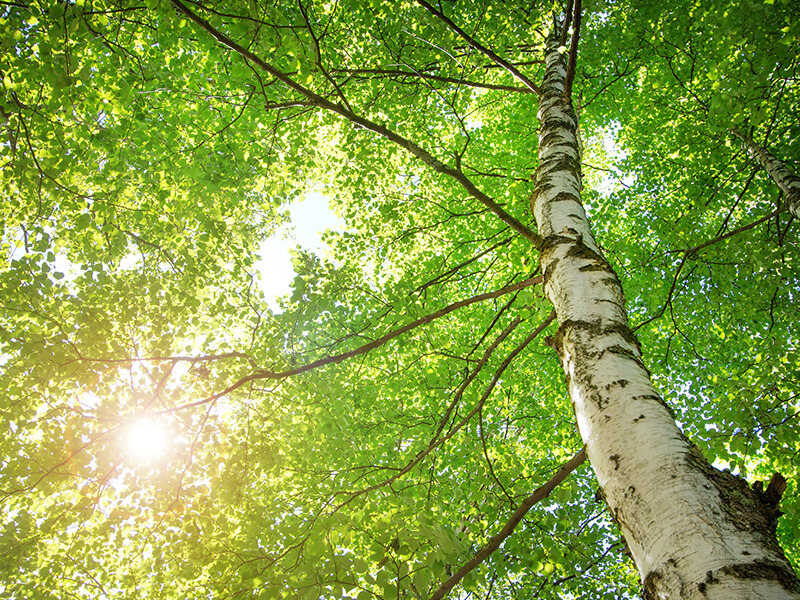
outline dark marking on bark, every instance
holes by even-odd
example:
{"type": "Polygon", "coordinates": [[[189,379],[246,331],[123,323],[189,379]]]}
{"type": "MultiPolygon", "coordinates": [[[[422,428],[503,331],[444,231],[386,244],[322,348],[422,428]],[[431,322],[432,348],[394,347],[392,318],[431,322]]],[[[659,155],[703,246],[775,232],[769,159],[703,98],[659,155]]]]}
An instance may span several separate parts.
{"type": "Polygon", "coordinates": [[[551,203],[560,202],[572,201],[573,202],[580,203],[580,198],[573,194],[566,192],[561,192],[555,196],[551,201],[551,203]]]}
{"type": "Polygon", "coordinates": [[[567,329],[585,331],[594,334],[600,333],[599,322],[573,319],[567,319],[562,322],[558,328],[557,335],[561,335],[563,337],[567,329]]]}
{"type": "MultiPolygon", "coordinates": [[[[547,124],[540,129],[544,132],[540,137],[539,149],[545,148],[553,145],[566,146],[574,148],[574,146],[568,139],[564,139],[562,127],[553,128],[547,124]]],[[[574,130],[569,132],[574,136],[574,130]]],[[[555,121],[555,119],[550,119],[550,121],[555,121]]],[[[561,123],[565,123],[562,120],[561,123]]]]}
{"type": "Polygon", "coordinates": [[[659,395],[655,394],[643,394],[641,395],[637,395],[632,397],[633,400],[650,400],[658,402],[664,402],[659,395]]]}
{"type": "MultiPolygon", "coordinates": [[[[649,572],[644,579],[643,584],[643,600],[659,600],[664,597],[660,592],[663,586],[662,582],[666,579],[665,574],[662,570],[667,572],[674,571],[677,563],[674,559],[668,559],[662,569],[657,569],[649,572]]],[[[684,584],[681,581],[681,590],[684,584]]],[[[672,577],[676,576],[673,572],[672,577]]]]}
{"type": "MultiPolygon", "coordinates": [[[[566,257],[585,259],[592,262],[579,268],[580,272],[595,271],[603,271],[609,273],[610,277],[603,278],[601,283],[615,287],[620,291],[620,296],[622,296],[619,282],[611,266],[602,255],[585,244],[582,235],[575,231],[577,238],[573,241],[573,245],[567,252],[566,257]]],[[[581,215],[569,215],[582,222],[585,218],[581,215]]]]}
{"type": "Polygon", "coordinates": [[[580,233],[577,230],[570,227],[564,227],[560,233],[560,234],[568,236],[573,236],[568,238],[570,243],[574,243],[576,239],[580,237],[580,233]]]}
{"type": "MultiPolygon", "coordinates": [[[[536,171],[537,176],[537,180],[543,180],[558,172],[564,171],[577,176],[580,172],[580,163],[578,159],[564,152],[558,152],[555,157],[544,162],[540,163],[536,171]]],[[[574,148],[572,144],[570,144],[562,139],[559,139],[559,145],[574,148]]],[[[545,138],[551,137],[551,134],[546,134],[545,138]]],[[[575,149],[576,155],[580,153],[575,149]]]]}
{"type": "Polygon", "coordinates": [[[759,559],[751,562],[724,566],[715,571],[707,571],[705,580],[698,585],[698,591],[706,595],[711,585],[720,583],[721,578],[731,578],[752,581],[774,581],[787,591],[796,593],[800,591],[800,586],[796,577],[788,564],[768,559],[759,559]]]}
{"type": "Polygon", "coordinates": [[[580,154],[579,148],[574,144],[562,144],[565,145],[569,145],[575,152],[575,157],[570,154],[564,153],[559,163],[560,167],[564,170],[576,176],[580,179],[581,167],[579,158],[580,154]]]}
{"type": "MultiPolygon", "coordinates": [[[[598,335],[601,330],[599,322],[566,319],[560,324],[555,335],[555,342],[560,346],[564,346],[562,341],[566,334],[571,331],[583,331],[587,332],[591,335],[598,335]]],[[[588,385],[591,385],[591,377],[585,377],[581,380],[588,385]]]]}
{"type": "Polygon", "coordinates": [[[701,594],[706,595],[706,591],[708,586],[718,582],[719,584],[719,580],[714,577],[714,572],[710,570],[706,572],[706,577],[705,581],[698,584],[698,590],[701,594]]]}
{"type": "MultiPolygon", "coordinates": [[[[561,323],[554,337],[554,341],[559,347],[563,346],[563,340],[565,336],[578,332],[586,332],[590,337],[604,336],[615,334],[622,336],[628,342],[635,343],[635,348],[627,347],[621,344],[612,344],[593,356],[595,361],[601,359],[606,351],[634,362],[647,373],[648,372],[639,352],[638,341],[627,326],[623,324],[616,324],[606,327],[602,327],[600,318],[592,321],[572,320],[566,320],[561,323]]],[[[578,348],[578,350],[587,354],[594,354],[590,347],[578,348]]],[[[580,379],[582,383],[591,384],[587,374],[580,379]]],[[[663,403],[659,396],[653,395],[653,399],[663,403]]],[[[549,273],[547,269],[543,278],[547,281],[549,273]]],[[[582,346],[580,337],[574,340],[582,346]]]]}
{"type": "Polygon", "coordinates": [[[555,259],[547,265],[544,271],[543,276],[543,282],[546,286],[556,269],[559,261],[559,259],[555,259]]]}
{"type": "Polygon", "coordinates": [[[580,267],[579,270],[581,272],[603,271],[607,271],[607,268],[601,265],[590,264],[580,267]]]}
{"type": "Polygon", "coordinates": [[[598,406],[598,410],[603,411],[608,404],[609,404],[609,400],[602,395],[598,392],[594,392],[589,395],[589,399],[598,406]]]}
{"type": "Polygon", "coordinates": [[[540,127],[543,130],[554,129],[552,130],[574,129],[575,123],[570,121],[569,119],[557,114],[553,114],[548,111],[549,114],[541,116],[540,127]]]}
{"type": "Polygon", "coordinates": [[[671,408],[659,395],[655,394],[646,394],[642,395],[633,396],[632,400],[654,401],[661,405],[664,409],[665,408],[673,420],[677,417],[674,412],[671,408]]]}
{"type": "Polygon", "coordinates": [[[567,252],[567,256],[581,258],[594,261],[597,263],[607,266],[607,270],[613,272],[610,266],[602,255],[592,249],[583,242],[583,238],[579,235],[578,239],[575,240],[572,248],[567,252]]]}
{"type": "Polygon", "coordinates": [[[538,196],[556,186],[548,181],[537,180],[537,184],[533,193],[532,204],[533,205],[538,196]]]}
{"type": "Polygon", "coordinates": [[[559,245],[566,244],[572,244],[574,241],[574,239],[570,237],[558,234],[556,234],[545,237],[542,242],[542,246],[540,252],[543,254],[559,245]]]}
{"type": "Polygon", "coordinates": [[[646,370],[646,366],[640,356],[627,347],[618,344],[614,344],[600,351],[597,355],[597,360],[600,360],[606,352],[620,356],[627,360],[633,361],[642,368],[646,370]]]}
{"type": "Polygon", "coordinates": [[[608,391],[615,386],[619,386],[620,388],[624,388],[628,385],[629,381],[624,379],[620,379],[606,385],[605,388],[608,391]]]}
{"type": "Polygon", "coordinates": [[[629,359],[633,361],[639,360],[639,357],[631,350],[628,347],[617,344],[615,344],[605,349],[605,351],[622,356],[629,359]]]}
{"type": "Polygon", "coordinates": [[[614,454],[609,457],[609,459],[614,465],[614,471],[619,470],[619,460],[620,458],[618,454],[614,454]]]}
{"type": "Polygon", "coordinates": [[[639,417],[638,417],[634,419],[634,423],[635,423],[646,418],[644,414],[640,414],[639,417]]]}
{"type": "MultiPolygon", "coordinates": [[[[553,167],[561,163],[561,158],[560,153],[554,152],[551,156],[542,158],[536,168],[537,174],[546,173],[553,171],[553,167]]],[[[559,139],[554,141],[558,142],[561,141],[558,133],[550,131],[545,134],[552,139],[556,135],[559,139]]]]}
{"type": "Polygon", "coordinates": [[[612,299],[596,299],[594,304],[610,304],[613,306],[618,307],[622,307],[623,305],[616,301],[612,299]]]}
{"type": "Polygon", "coordinates": [[[540,124],[541,129],[547,129],[554,128],[560,130],[564,129],[573,130],[576,128],[576,121],[568,116],[566,119],[559,115],[551,115],[545,117],[540,124]]]}
{"type": "MultiPolygon", "coordinates": [[[[628,342],[636,347],[640,354],[641,352],[641,345],[636,335],[627,324],[615,324],[605,329],[603,333],[617,333],[628,342]]],[[[618,283],[616,279],[614,283],[618,283]]]]}
{"type": "Polygon", "coordinates": [[[775,561],[767,559],[761,559],[749,563],[727,566],[720,569],[719,572],[739,579],[750,580],[754,579],[771,580],[777,581],[781,586],[788,591],[795,592],[800,592],[800,587],[796,577],[788,565],[775,561]]]}
{"type": "Polygon", "coordinates": [[[561,100],[563,97],[563,91],[559,90],[554,84],[562,83],[563,79],[563,75],[559,73],[552,73],[551,69],[547,69],[542,81],[540,100],[540,106],[544,101],[551,100],[561,100]]]}

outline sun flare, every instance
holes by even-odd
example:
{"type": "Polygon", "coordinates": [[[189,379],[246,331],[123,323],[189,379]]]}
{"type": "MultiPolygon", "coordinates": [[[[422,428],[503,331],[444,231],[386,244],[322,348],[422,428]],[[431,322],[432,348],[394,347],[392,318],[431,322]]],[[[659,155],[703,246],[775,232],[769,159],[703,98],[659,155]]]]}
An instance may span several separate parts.
{"type": "Polygon", "coordinates": [[[144,417],[131,422],[126,426],[124,434],[124,446],[126,455],[138,463],[151,463],[163,457],[169,449],[171,440],[171,435],[167,426],[162,422],[150,417],[144,417]]]}

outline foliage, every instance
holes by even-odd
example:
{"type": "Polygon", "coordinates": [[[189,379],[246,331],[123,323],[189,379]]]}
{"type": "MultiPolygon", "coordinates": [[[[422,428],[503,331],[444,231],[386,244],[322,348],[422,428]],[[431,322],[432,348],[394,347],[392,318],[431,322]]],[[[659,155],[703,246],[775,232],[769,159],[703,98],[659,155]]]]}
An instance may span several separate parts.
{"type": "MultiPolygon", "coordinates": [[[[475,46],[479,42],[538,82],[544,37],[552,24],[553,3],[463,1],[438,5],[371,0],[186,3],[187,8],[236,45],[222,43],[174,2],[110,0],[42,1],[0,6],[4,37],[0,56],[3,212],[0,337],[2,372],[0,589],[7,598],[426,598],[504,526],[519,505],[581,447],[557,358],[545,341],[552,331],[532,245],[464,184],[465,179],[524,226],[537,158],[537,94],[475,46]],[[293,291],[272,311],[258,283],[259,246],[286,221],[286,208],[308,189],[323,189],[347,228],[325,234],[329,255],[295,250],[293,291]],[[147,462],[126,443],[136,422],[159,423],[168,430],[169,450],[147,462]],[[299,86],[294,88],[246,55],[264,60],[299,86]],[[358,349],[400,328],[403,332],[364,352],[358,349]],[[473,45],[438,15],[438,9],[475,40],[473,45]]],[[[800,16],[794,2],[682,2],[585,3],[576,82],[585,148],[585,201],[599,240],[626,287],[629,311],[653,373],[684,429],[708,457],[756,482],[779,470],[788,479],[779,538],[795,568],[800,564],[798,277],[798,227],[780,207],[780,193],[727,130],[741,128],[799,172],[798,59],[800,16]]],[[[452,597],[635,598],[638,578],[585,465],[534,508],[494,554],[462,580],[452,597]]]]}

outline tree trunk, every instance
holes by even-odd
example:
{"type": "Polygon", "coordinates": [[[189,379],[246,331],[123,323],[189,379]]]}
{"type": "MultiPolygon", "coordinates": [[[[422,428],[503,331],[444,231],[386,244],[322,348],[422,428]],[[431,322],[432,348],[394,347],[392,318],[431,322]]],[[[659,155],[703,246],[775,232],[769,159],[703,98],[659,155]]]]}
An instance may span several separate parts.
{"type": "Polygon", "coordinates": [[[733,599],[800,598],[797,579],[776,540],[775,529],[778,508],[740,478],[713,468],[678,428],[670,410],[654,388],[642,357],[637,339],[628,326],[621,283],[595,243],[580,197],[581,183],[577,117],[565,92],[566,56],[558,51],[559,40],[553,35],[547,44],[545,76],[539,103],[539,162],[531,207],[544,242],[540,255],[546,294],[555,307],[560,327],[550,342],[560,356],[581,435],[607,503],[628,544],[643,581],[645,599],[733,599]]]}
{"type": "Polygon", "coordinates": [[[768,174],[773,181],[780,189],[784,196],[786,206],[793,216],[800,219],[800,179],[786,167],[784,163],[764,148],[756,144],[753,140],[733,128],[729,131],[742,141],[747,152],[756,159],[759,164],[768,174]]]}

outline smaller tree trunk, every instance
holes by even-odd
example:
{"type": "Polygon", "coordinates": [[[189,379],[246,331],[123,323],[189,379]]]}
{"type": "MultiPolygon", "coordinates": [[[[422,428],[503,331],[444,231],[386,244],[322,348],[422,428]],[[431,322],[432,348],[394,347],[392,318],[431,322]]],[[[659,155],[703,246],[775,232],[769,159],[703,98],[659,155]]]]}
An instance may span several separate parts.
{"type": "Polygon", "coordinates": [[[764,148],[756,144],[753,140],[734,129],[730,129],[732,134],[742,141],[746,150],[768,174],[773,181],[783,193],[787,208],[795,218],[800,218],[800,179],[781,161],[764,148]]]}

